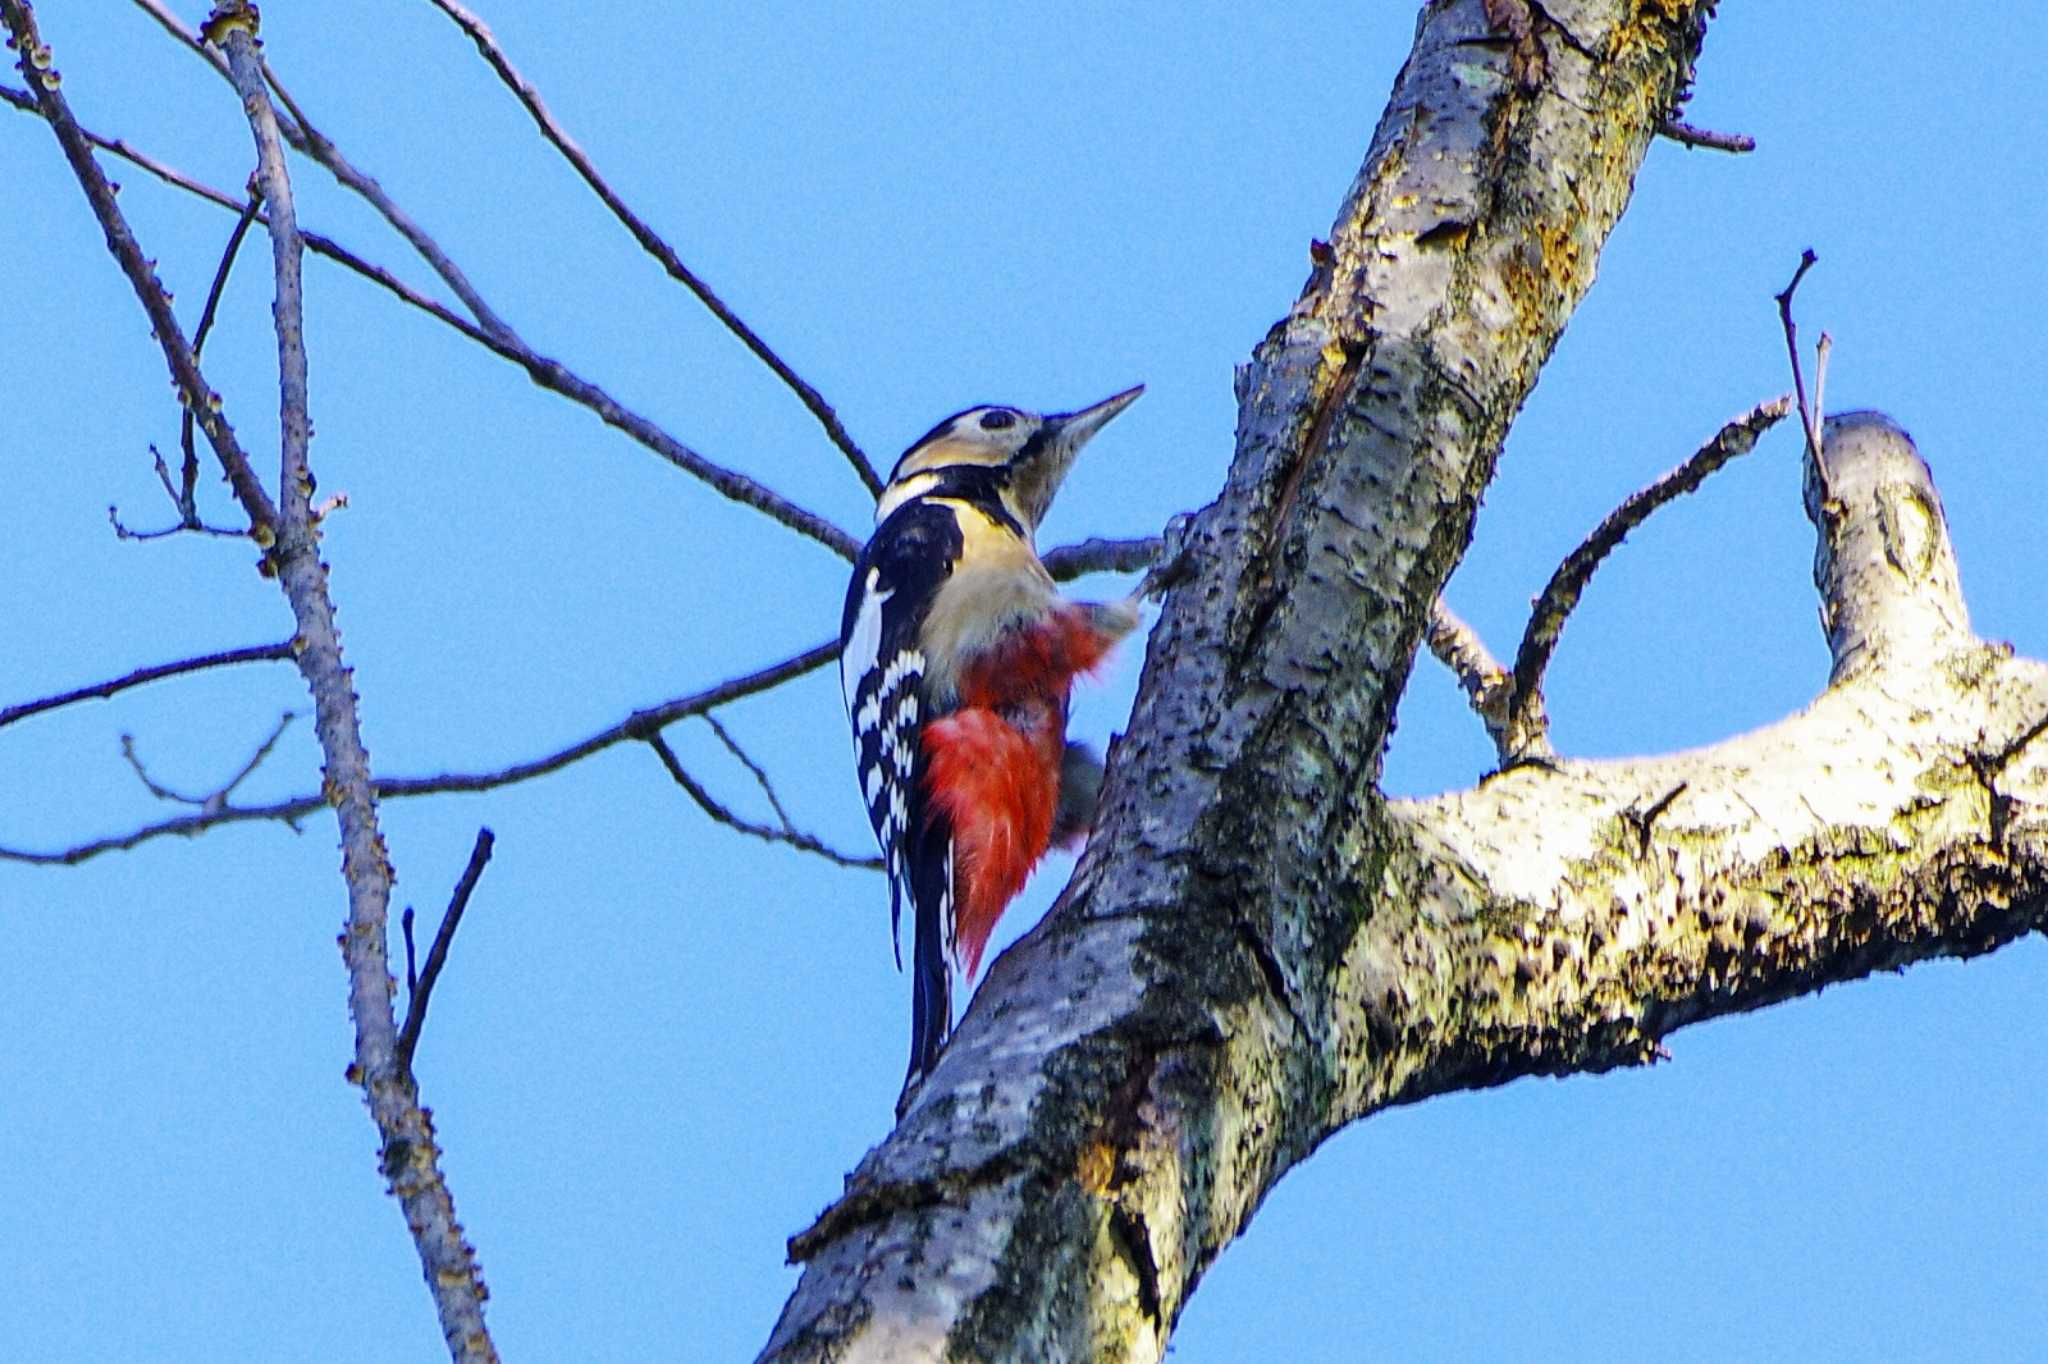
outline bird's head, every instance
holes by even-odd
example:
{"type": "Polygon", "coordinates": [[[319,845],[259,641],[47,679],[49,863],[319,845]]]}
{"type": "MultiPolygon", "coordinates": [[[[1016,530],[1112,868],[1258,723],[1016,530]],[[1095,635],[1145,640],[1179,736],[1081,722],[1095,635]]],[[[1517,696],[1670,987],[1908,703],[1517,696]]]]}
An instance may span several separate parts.
{"type": "Polygon", "coordinates": [[[1086,408],[1067,413],[1039,415],[1004,406],[982,406],[965,410],[939,423],[905,452],[896,465],[876,510],[878,523],[910,498],[964,483],[991,491],[1028,534],[1035,531],[1080,449],[1105,425],[1143,394],[1144,387],[1140,384],[1086,408]]]}

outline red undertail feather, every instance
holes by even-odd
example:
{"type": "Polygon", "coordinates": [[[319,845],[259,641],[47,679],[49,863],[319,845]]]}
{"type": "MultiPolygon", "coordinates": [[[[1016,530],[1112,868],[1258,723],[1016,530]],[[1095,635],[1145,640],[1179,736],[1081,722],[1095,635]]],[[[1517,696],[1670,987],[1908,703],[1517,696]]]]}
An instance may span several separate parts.
{"type": "Polygon", "coordinates": [[[922,739],[928,760],[926,780],[936,809],[944,811],[953,831],[955,939],[963,971],[972,980],[995,924],[1045,852],[1052,834],[1064,753],[1067,703],[1073,677],[1098,665],[1117,637],[1097,627],[1087,607],[1065,604],[1036,624],[1011,632],[963,671],[958,709],[924,725],[922,739]]]}
{"type": "Polygon", "coordinates": [[[1006,904],[1019,892],[1049,841],[1057,792],[1055,777],[1023,734],[993,710],[969,706],[926,725],[923,738],[929,759],[928,777],[936,804],[946,813],[953,830],[955,939],[962,966],[971,980],[987,941],[1006,904]]]}

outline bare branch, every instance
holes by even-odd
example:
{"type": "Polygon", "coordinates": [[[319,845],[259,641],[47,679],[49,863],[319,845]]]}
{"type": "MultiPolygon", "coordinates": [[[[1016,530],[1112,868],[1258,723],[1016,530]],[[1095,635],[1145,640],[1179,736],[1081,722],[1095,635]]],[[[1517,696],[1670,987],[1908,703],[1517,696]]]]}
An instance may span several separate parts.
{"type": "Polygon", "coordinates": [[[1819,474],[1824,489],[1829,480],[1825,459],[1819,402],[1809,407],[1797,344],[1797,329],[1792,310],[1794,296],[1805,275],[1817,262],[1817,255],[1809,248],[1804,250],[1794,274],[1785,289],[1774,296],[1779,312],[1795,386],[1797,408],[1805,435],[1807,453],[1819,474]]]}
{"type": "Polygon", "coordinates": [[[324,760],[323,792],[336,812],[350,912],[342,940],[355,1033],[353,1077],[362,1087],[381,1141],[380,1169],[403,1209],[452,1358],[469,1364],[494,1364],[498,1357],[483,1317],[484,1288],[473,1249],[458,1221],[433,1134],[412,1076],[399,1061],[389,980],[387,915],[393,872],[378,825],[374,784],[361,737],[350,671],[343,658],[311,503],[310,432],[300,273],[303,252],[280,135],[256,53],[256,13],[248,0],[225,0],[213,9],[204,30],[208,41],[223,48],[253,134],[272,243],[281,404],[280,515],[272,563],[297,621],[298,665],[315,702],[314,722],[324,760]]]}
{"type": "Polygon", "coordinates": [[[408,905],[401,915],[401,929],[406,952],[407,970],[406,980],[408,996],[417,989],[416,952],[414,931],[416,915],[412,906],[408,905]]]}
{"type": "Polygon", "coordinates": [[[525,108],[548,142],[552,143],[646,252],[655,258],[670,276],[690,290],[706,308],[795,394],[816,419],[871,494],[879,497],[883,484],[870,461],[843,426],[834,410],[813,387],[803,380],[708,286],[644,220],[637,216],[595,168],[587,155],[557,122],[531,83],[513,66],[483,21],[454,0],[431,1],[469,36],[484,59],[525,108]]]}
{"type": "Polygon", "coordinates": [[[794,827],[764,768],[750,756],[730,733],[714,713],[707,712],[703,717],[727,751],[749,771],[777,816],[783,832],[792,832],[794,827]]]}
{"type": "Polygon", "coordinates": [[[1053,550],[1042,556],[1042,562],[1055,580],[1065,581],[1096,572],[1132,572],[1151,567],[1160,557],[1162,542],[1158,536],[1133,539],[1093,538],[1053,550]]]}
{"type": "MultiPolygon", "coordinates": [[[[181,407],[180,444],[183,458],[179,483],[174,486],[165,462],[153,443],[150,447],[154,468],[179,518],[173,525],[156,531],[134,531],[121,522],[116,507],[109,505],[109,518],[120,540],[149,541],[189,532],[240,538],[245,534],[238,530],[205,526],[200,520],[196,505],[196,489],[200,466],[194,442],[194,419],[190,406],[181,407]]],[[[252,181],[247,205],[240,213],[210,287],[191,343],[195,360],[201,356],[205,342],[215,322],[218,305],[243,240],[259,212],[261,200],[252,181]]],[[[87,134],[96,144],[101,140],[87,134]]]]}
{"type": "Polygon", "coordinates": [[[1510,676],[1472,627],[1454,612],[1440,597],[1432,604],[1425,637],[1432,654],[1452,672],[1472,701],[1474,709],[1493,728],[1493,719],[1504,713],[1505,692],[1510,676]]]}
{"type": "Polygon", "coordinates": [[[1715,150],[1736,154],[1748,153],[1756,150],[1756,139],[1750,135],[1735,133],[1726,133],[1698,127],[1675,118],[1667,118],[1656,127],[1659,135],[1688,147],[1715,150]]]}
{"type": "Polygon", "coordinates": [[[250,776],[255,772],[268,757],[296,717],[296,712],[283,712],[272,732],[259,746],[242,768],[219,790],[203,800],[202,806],[211,806],[222,803],[250,776]]]}
{"type": "MultiPolygon", "coordinates": [[[[824,518],[792,502],[754,480],[711,461],[679,441],[649,419],[623,406],[601,387],[583,378],[558,361],[490,332],[406,285],[384,268],[361,258],[327,237],[302,232],[304,246],[343,265],[522,368],[537,386],[582,405],[623,433],[732,500],[754,508],[850,561],[859,555],[860,542],[824,518]]],[[[141,153],[121,140],[86,133],[72,125],[82,138],[130,161],[172,185],[235,212],[241,212],[242,202],[141,153]]],[[[0,85],[0,99],[31,111],[38,111],[33,99],[0,85]]]]}
{"type": "Polygon", "coordinates": [[[168,294],[155,273],[154,262],[146,258],[115,201],[114,191],[93,158],[89,143],[60,91],[47,46],[43,44],[24,0],[0,0],[0,13],[14,38],[25,71],[41,62],[40,76],[29,80],[35,110],[49,123],[105,234],[107,243],[147,313],[182,400],[194,413],[227,474],[236,496],[248,511],[259,542],[274,534],[277,512],[221,411],[171,310],[168,294]]]}
{"type": "Polygon", "coordinates": [[[766,841],[786,844],[824,858],[841,866],[879,870],[883,867],[880,858],[854,856],[839,851],[808,834],[792,829],[776,829],[744,819],[719,802],[684,769],[659,731],[646,734],[645,740],[653,749],[673,779],[702,811],[715,822],[766,841]]]}
{"type": "Polygon", "coordinates": [[[295,717],[294,712],[284,712],[270,734],[261,742],[252,755],[227,782],[204,796],[188,796],[164,786],[150,776],[136,751],[133,736],[125,733],[120,736],[122,755],[140,782],[156,798],[209,811],[222,808],[232,794],[269,756],[295,717]]]}
{"type": "MultiPolygon", "coordinates": [[[[126,541],[147,542],[182,534],[188,534],[234,539],[250,539],[249,531],[240,528],[211,526],[202,522],[188,525],[181,520],[157,530],[139,531],[131,528],[121,521],[116,505],[109,505],[108,517],[118,539],[126,541]]],[[[162,464],[160,453],[155,455],[160,477],[168,479],[168,472],[162,464]]],[[[174,501],[178,493],[171,489],[171,495],[174,501]]],[[[152,444],[152,454],[156,453],[152,444]]]]}
{"type": "Polygon", "coordinates": [[[257,661],[288,661],[292,657],[290,640],[275,644],[238,648],[140,668],[116,678],[90,684],[47,697],[0,708],[0,727],[80,701],[109,698],[121,692],[156,680],[226,666],[257,661]]]}
{"type": "Polygon", "coordinates": [[[412,972],[410,927],[412,911],[406,910],[408,954],[408,1010],[396,1044],[397,1063],[405,1073],[412,1074],[413,1061],[432,991],[445,964],[452,941],[468,903],[493,850],[495,838],[489,827],[481,827],[478,832],[469,861],[459,880],[427,956],[424,969],[416,978],[412,972]]]}
{"type": "MultiPolygon", "coordinates": [[[[375,179],[360,171],[310,123],[267,64],[261,63],[262,76],[290,110],[290,119],[279,119],[280,133],[294,149],[327,169],[338,182],[367,201],[446,283],[487,332],[516,342],[516,334],[489,306],[453,260],[386,193],[375,179]]],[[[224,60],[202,42],[200,37],[157,0],[134,0],[137,5],[171,34],[233,84],[233,79],[224,60]]]]}
{"type": "MultiPolygon", "coordinates": [[[[544,756],[491,771],[374,780],[375,793],[379,800],[453,793],[477,793],[545,776],[622,742],[641,739],[673,722],[772,688],[814,670],[837,657],[837,641],[828,641],[749,674],[725,680],[698,692],[635,711],[622,722],[544,756]]],[[[57,850],[43,851],[0,847],[0,860],[42,865],[76,865],[108,852],[125,851],[163,836],[193,836],[220,825],[256,821],[292,822],[321,808],[327,803],[317,792],[262,806],[224,806],[217,811],[167,820],[57,850]]]]}
{"type": "MultiPolygon", "coordinates": [[[[239,215],[209,289],[192,341],[194,357],[199,358],[216,319],[218,306],[242,243],[261,208],[261,197],[256,184],[252,179],[246,206],[239,215]]],[[[199,467],[193,436],[194,424],[192,412],[188,407],[181,412],[180,445],[183,457],[179,490],[174,498],[184,529],[200,529],[196,505],[196,489],[199,467]]]]}
{"type": "MultiPolygon", "coordinates": [[[[1714,471],[1753,448],[1760,435],[1786,416],[1793,406],[1790,394],[1765,401],[1729,423],[1682,464],[1627,499],[1566,557],[1539,595],[1516,655],[1507,720],[1508,737],[1517,743],[1544,739],[1542,726],[1537,724],[1535,707],[1540,705],[1543,676],[1568,617],[1600,562],[1660,506],[1696,489],[1714,471]]],[[[1538,755],[1517,748],[1503,761],[1517,761],[1538,755]]]]}
{"type": "MultiPolygon", "coordinates": [[[[363,259],[323,235],[301,230],[302,241],[309,250],[333,260],[480,343],[490,345],[488,335],[470,321],[403,284],[387,270],[363,259]]],[[[197,179],[144,152],[124,140],[111,137],[80,127],[78,131],[90,144],[131,163],[169,185],[239,215],[244,202],[218,188],[197,179]]],[[[0,85],[0,100],[28,114],[41,116],[33,95],[0,85]]],[[[259,210],[254,221],[267,225],[267,220],[259,210]]]]}

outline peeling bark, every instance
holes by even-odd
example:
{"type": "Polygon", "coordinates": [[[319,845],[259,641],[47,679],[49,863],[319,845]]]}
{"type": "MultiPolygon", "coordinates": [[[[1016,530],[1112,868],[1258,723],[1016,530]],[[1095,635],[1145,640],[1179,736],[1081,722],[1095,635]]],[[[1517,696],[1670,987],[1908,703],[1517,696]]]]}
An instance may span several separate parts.
{"type": "Polygon", "coordinates": [[[790,1244],[806,1271],[763,1354],[766,1360],[1156,1360],[1199,1277],[1285,1171],[1343,1125],[1389,1105],[1529,1074],[1596,1071],[1649,1061],[1669,1030],[1931,955],[1981,952],[2043,924],[2048,772],[2033,740],[2048,721],[2048,669],[1971,636],[1933,484],[1902,431],[1870,413],[1829,423],[1827,491],[1808,491],[1833,677],[1811,707],[1778,725],[1704,750],[1647,760],[1527,767],[1437,800],[1387,802],[1378,791],[1381,752],[1432,604],[1461,551],[1506,430],[1580,297],[1645,150],[1697,56],[1705,7],[1675,2],[1496,6],[1459,0],[1432,6],[1310,284],[1240,375],[1237,455],[1221,496],[1186,526],[1187,567],[1152,638],[1131,730],[1113,750],[1097,833],[1053,913],[995,966],[910,1112],[849,1178],[844,1197],[790,1244]]]}

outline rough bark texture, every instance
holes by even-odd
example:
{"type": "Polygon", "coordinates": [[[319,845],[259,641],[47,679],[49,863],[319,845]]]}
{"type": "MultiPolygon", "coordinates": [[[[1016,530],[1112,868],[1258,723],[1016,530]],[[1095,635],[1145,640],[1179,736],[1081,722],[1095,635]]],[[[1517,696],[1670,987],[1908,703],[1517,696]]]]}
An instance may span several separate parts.
{"type": "Polygon", "coordinates": [[[1567,1023],[1525,1027],[1531,988],[1498,990],[1498,1017],[1473,1015],[1480,983],[1497,984],[1495,938],[1520,942],[1534,907],[1504,908],[1463,849],[1422,810],[1388,806],[1376,794],[1381,752],[1431,604],[1462,550],[1506,431],[1581,296],[1656,126],[1686,79],[1703,31],[1702,7],[1679,3],[1506,6],[1459,0],[1425,9],[1414,48],[1307,288],[1240,375],[1237,453],[1223,494],[1186,529],[1190,576],[1173,591],[1152,641],[1132,727],[1116,751],[1095,840],[1049,919],[998,964],[900,1128],[851,1176],[845,1197],[791,1245],[808,1267],[763,1356],[778,1359],[1157,1359],[1190,1289],[1279,1176],[1341,1124],[1385,1103],[1524,1071],[1640,1059],[1651,1035],[1640,1008],[1562,1043],[1567,1023]]]}

